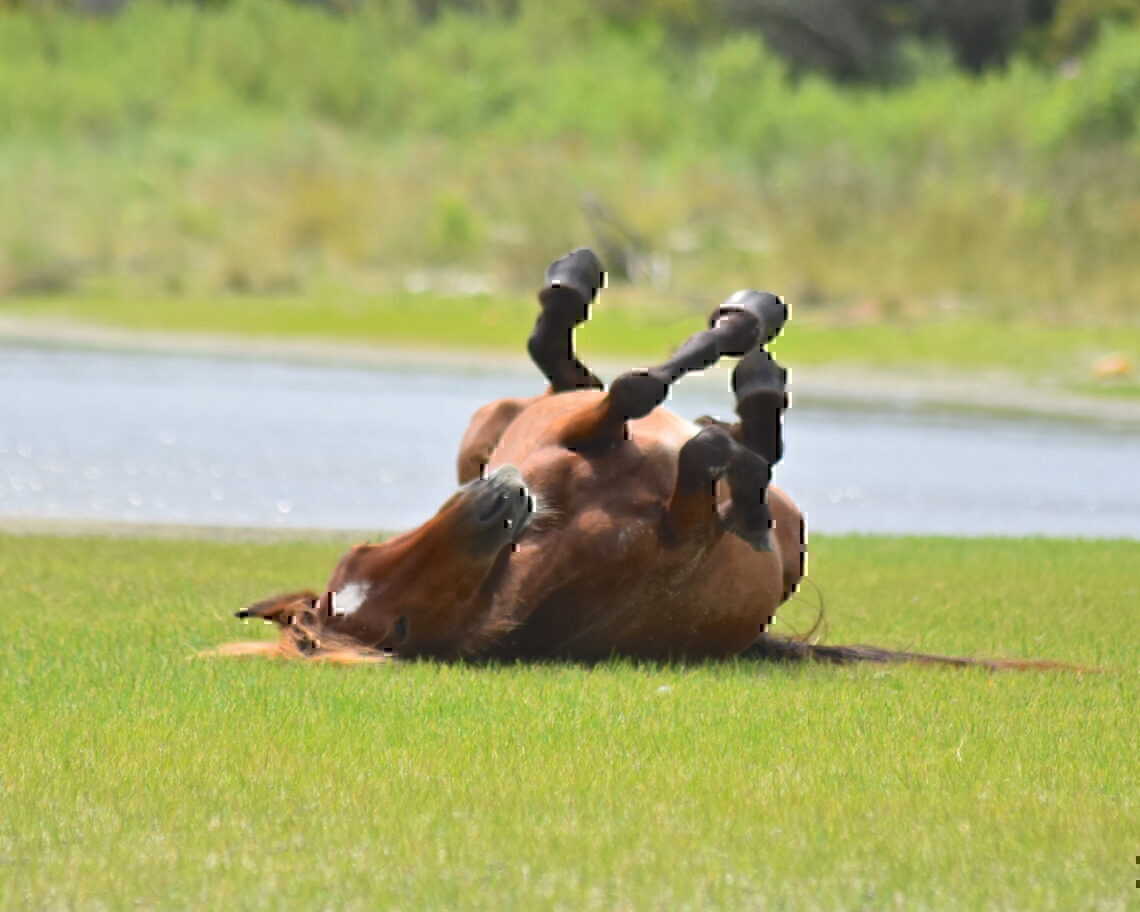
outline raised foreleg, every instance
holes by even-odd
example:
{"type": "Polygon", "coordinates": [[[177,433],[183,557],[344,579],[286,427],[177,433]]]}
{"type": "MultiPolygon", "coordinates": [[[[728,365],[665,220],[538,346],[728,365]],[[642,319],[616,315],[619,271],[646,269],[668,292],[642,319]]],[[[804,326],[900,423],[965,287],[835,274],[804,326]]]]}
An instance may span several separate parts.
{"type": "MultiPolygon", "coordinates": [[[[751,299],[750,305],[769,326],[776,326],[776,331],[769,334],[741,359],[733,371],[732,382],[739,422],[732,430],[742,446],[727,474],[733,500],[724,515],[725,526],[761,551],[771,548],[772,513],[769,503],[768,488],[771,478],[771,468],[783,457],[782,418],[787,405],[786,373],[763,347],[779,330],[786,318],[786,308],[781,300],[770,294],[751,299]]],[[[802,527],[794,530],[779,530],[797,539],[796,549],[802,552],[802,527]]]]}
{"type": "Polygon", "coordinates": [[[677,476],[673,491],[668,502],[661,531],[663,541],[670,546],[680,545],[698,538],[712,538],[720,527],[716,491],[717,481],[725,474],[739,445],[725,428],[711,425],[690,438],[679,450],[677,476]]]}
{"type": "Polygon", "coordinates": [[[603,389],[603,383],[579,361],[574,353],[573,336],[574,328],[589,318],[589,308],[604,280],[604,271],[601,262],[590,249],[580,248],[553,262],[546,272],[546,283],[538,295],[542,309],[528,342],[528,353],[550,382],[552,391],[556,393],[585,389],[603,389]]]}
{"type": "Polygon", "coordinates": [[[744,539],[757,550],[771,550],[770,532],[772,524],[767,498],[767,489],[771,474],[769,464],[738,441],[728,429],[719,425],[712,425],[705,428],[684,444],[679,452],[677,478],[666,510],[662,532],[664,542],[669,545],[680,544],[697,536],[709,536],[719,530],[729,531],[744,539]],[[726,480],[733,494],[727,509],[720,510],[717,494],[717,481],[726,480]]]}
{"type": "Polygon", "coordinates": [[[782,456],[782,412],[786,406],[785,373],[762,347],[778,333],[786,318],[786,307],[777,296],[759,292],[737,292],[710,317],[710,330],[691,338],[670,362],[646,373],[658,372],[658,379],[703,365],[719,351],[728,355],[730,346],[749,347],[734,371],[732,384],[741,421],[732,427],[709,419],[708,425],[682,447],[679,456],[677,481],[666,512],[665,540],[677,540],[717,526],[740,536],[757,550],[771,550],[772,513],[767,499],[772,467],[782,456]],[[715,484],[723,477],[731,490],[731,501],[718,509],[715,484]],[[727,326],[729,330],[718,336],[718,329],[727,326]]]}

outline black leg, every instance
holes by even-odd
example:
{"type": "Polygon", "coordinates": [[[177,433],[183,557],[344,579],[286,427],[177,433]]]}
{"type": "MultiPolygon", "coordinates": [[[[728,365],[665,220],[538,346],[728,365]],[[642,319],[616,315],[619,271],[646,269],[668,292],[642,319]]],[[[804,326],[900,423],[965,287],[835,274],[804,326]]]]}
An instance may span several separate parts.
{"type": "Polygon", "coordinates": [[[761,551],[771,551],[770,531],[772,527],[771,515],[767,500],[768,486],[771,479],[771,466],[764,458],[741,444],[734,442],[733,457],[725,476],[731,490],[731,502],[723,517],[724,528],[745,540],[755,549],[761,551]]]}
{"type": "Polygon", "coordinates": [[[720,529],[736,534],[760,551],[771,550],[771,518],[767,500],[767,486],[770,479],[770,467],[764,459],[741,444],[723,426],[713,425],[705,428],[684,444],[679,452],[677,479],[666,509],[662,531],[663,541],[670,546],[711,536],[720,529]],[[721,477],[727,481],[732,490],[732,499],[722,516],[718,509],[716,483],[721,477]]]}
{"type": "Polygon", "coordinates": [[[625,421],[646,415],[665,400],[669,386],[690,371],[708,367],[724,356],[742,357],[775,337],[782,327],[786,314],[782,300],[767,292],[741,291],[733,295],[711,315],[709,328],[690,337],[670,359],[653,368],[630,371],[618,377],[611,386],[608,395],[597,407],[586,412],[568,426],[564,439],[567,445],[577,449],[612,445],[625,437],[625,421]]]}
{"type": "Polygon", "coordinates": [[[596,255],[588,249],[582,248],[570,253],[551,264],[546,273],[546,283],[538,295],[542,309],[528,342],[528,351],[532,359],[549,381],[554,393],[583,389],[603,389],[603,383],[579,361],[574,352],[573,329],[589,317],[589,308],[604,280],[604,270],[596,255]]]}
{"type": "Polygon", "coordinates": [[[741,358],[732,375],[732,386],[740,421],[734,430],[739,446],[726,476],[732,491],[732,502],[724,517],[726,528],[743,538],[758,550],[770,550],[771,516],[767,501],[767,489],[771,479],[771,468],[782,456],[782,415],[787,406],[786,373],[763,347],[781,331],[787,316],[786,306],[778,296],[763,292],[739,292],[727,301],[722,309],[739,309],[754,315],[761,327],[756,345],[741,358]]]}
{"type": "Polygon", "coordinates": [[[739,362],[732,375],[732,386],[736,400],[736,410],[741,419],[738,428],[739,438],[746,447],[763,458],[770,465],[774,465],[782,457],[782,416],[787,406],[786,373],[763,348],[758,346],[739,362]]]}
{"type": "Polygon", "coordinates": [[[695,468],[686,466],[685,452],[690,445],[701,444],[694,454],[705,454],[706,464],[727,481],[732,491],[731,501],[723,515],[723,527],[746,541],[758,550],[770,550],[771,513],[766,499],[772,467],[782,456],[782,415],[787,405],[785,372],[763,348],[781,331],[788,312],[780,298],[766,292],[742,291],[731,296],[710,318],[710,330],[691,338],[672,360],[656,370],[679,374],[711,362],[715,353],[743,355],[731,378],[740,422],[732,428],[713,422],[682,448],[677,486],[668,513],[680,517],[680,511],[673,506],[685,502],[679,498],[684,476],[694,477],[695,468]],[[704,438],[712,432],[717,433],[715,454],[704,438]]]}
{"type": "Polygon", "coordinates": [[[716,481],[728,470],[736,444],[727,430],[719,426],[709,426],[690,438],[679,450],[677,476],[673,491],[667,506],[662,529],[663,540],[668,546],[677,545],[698,536],[711,535],[720,527],[716,496],[716,481]]]}

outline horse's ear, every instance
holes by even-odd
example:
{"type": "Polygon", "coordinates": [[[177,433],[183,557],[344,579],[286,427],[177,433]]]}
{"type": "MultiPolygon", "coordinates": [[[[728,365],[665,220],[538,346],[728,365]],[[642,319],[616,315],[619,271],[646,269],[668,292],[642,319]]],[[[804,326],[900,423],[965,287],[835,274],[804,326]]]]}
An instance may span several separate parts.
{"type": "Polygon", "coordinates": [[[251,605],[234,614],[239,619],[254,617],[272,621],[283,627],[294,626],[300,623],[312,622],[316,617],[319,598],[313,591],[302,591],[278,595],[251,605]]]}

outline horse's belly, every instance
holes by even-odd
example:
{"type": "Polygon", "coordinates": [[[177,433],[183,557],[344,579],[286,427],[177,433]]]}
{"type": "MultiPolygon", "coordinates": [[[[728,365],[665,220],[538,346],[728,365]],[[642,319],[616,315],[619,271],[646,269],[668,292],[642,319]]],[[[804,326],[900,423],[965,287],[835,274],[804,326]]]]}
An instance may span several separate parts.
{"type": "MultiPolygon", "coordinates": [[[[591,660],[620,655],[649,659],[728,657],[750,647],[765,629],[781,597],[780,562],[773,553],[757,553],[740,540],[725,537],[701,565],[695,568],[677,568],[664,559],[632,573],[624,561],[584,563],[541,597],[521,625],[505,643],[501,654],[519,657],[556,657],[591,660]]],[[[523,578],[523,588],[534,583],[523,578]]]]}

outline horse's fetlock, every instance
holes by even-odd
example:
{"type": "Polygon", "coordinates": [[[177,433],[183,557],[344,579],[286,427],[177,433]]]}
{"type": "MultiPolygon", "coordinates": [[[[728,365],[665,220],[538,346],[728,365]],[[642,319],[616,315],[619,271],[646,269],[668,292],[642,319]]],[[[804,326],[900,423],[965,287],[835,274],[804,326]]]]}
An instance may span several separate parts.
{"type": "Polygon", "coordinates": [[[668,391],[669,384],[668,380],[659,376],[653,371],[630,371],[618,377],[611,386],[609,393],[610,400],[616,412],[624,418],[636,418],[645,416],[665,399],[668,391]]]}

